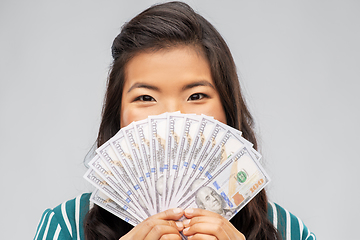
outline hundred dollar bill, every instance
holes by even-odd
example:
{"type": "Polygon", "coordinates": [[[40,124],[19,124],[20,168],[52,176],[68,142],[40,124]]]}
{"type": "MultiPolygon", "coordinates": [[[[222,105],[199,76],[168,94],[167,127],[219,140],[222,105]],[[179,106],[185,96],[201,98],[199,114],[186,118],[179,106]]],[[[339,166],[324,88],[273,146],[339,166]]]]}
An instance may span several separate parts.
{"type": "Polygon", "coordinates": [[[130,214],[111,199],[109,198],[99,190],[95,190],[91,195],[90,197],[90,201],[118,217],[132,225],[135,226],[141,222],[137,218],[130,214]]]}
{"type": "Polygon", "coordinates": [[[148,119],[144,119],[139,121],[133,122],[134,127],[136,136],[137,136],[139,148],[140,148],[140,153],[144,163],[146,177],[148,177],[146,173],[150,173],[149,180],[150,189],[149,192],[151,195],[152,200],[154,207],[155,210],[156,208],[157,210],[155,198],[156,200],[155,194],[156,194],[154,190],[155,189],[154,180],[155,167],[153,163],[153,161],[151,161],[150,148],[150,128],[149,124],[148,119]]]}
{"type": "Polygon", "coordinates": [[[128,192],[131,199],[135,202],[139,203],[140,207],[142,211],[141,212],[147,216],[151,214],[146,213],[148,212],[147,207],[141,195],[140,189],[134,184],[132,182],[126,170],[120,161],[114,150],[110,144],[110,139],[96,150],[99,155],[102,158],[116,178],[121,186],[128,192]]]}
{"type": "Polygon", "coordinates": [[[243,141],[244,141],[250,151],[249,153],[254,155],[258,161],[262,158],[262,156],[258,151],[253,148],[253,144],[251,142],[244,138],[242,136],[242,132],[241,131],[231,127],[227,125],[220,122],[221,125],[222,123],[224,127],[227,128],[232,131],[239,136],[242,137],[243,141]]]}
{"type": "Polygon", "coordinates": [[[100,190],[119,205],[126,211],[130,214],[134,216],[137,220],[142,221],[143,217],[139,215],[138,215],[137,211],[130,206],[129,206],[128,202],[121,197],[111,186],[107,184],[107,182],[100,177],[93,169],[88,169],[88,170],[84,176],[84,178],[98,189],[100,190]]]}
{"type": "Polygon", "coordinates": [[[94,170],[98,175],[118,193],[120,197],[124,199],[124,201],[128,203],[130,207],[131,207],[140,213],[144,219],[147,217],[145,214],[141,214],[142,213],[141,208],[138,203],[133,201],[132,192],[129,190],[125,189],[115,177],[114,175],[105,163],[97,153],[95,156],[89,163],[90,168],[94,170]]]}
{"type": "Polygon", "coordinates": [[[136,176],[139,182],[142,186],[146,195],[146,198],[148,202],[151,206],[149,208],[151,211],[151,215],[156,214],[153,202],[152,195],[150,192],[151,190],[150,186],[152,186],[151,182],[150,181],[150,173],[147,164],[145,164],[141,154],[140,151],[139,141],[138,140],[135,133],[135,128],[133,123],[131,123],[131,124],[123,128],[122,129],[126,142],[131,154],[131,158],[133,159],[133,163],[135,167],[136,172],[138,175],[136,176]]]}
{"type": "MultiPolygon", "coordinates": [[[[211,173],[220,165],[227,159],[233,155],[233,154],[241,149],[247,145],[243,138],[237,134],[229,128],[225,128],[227,129],[223,137],[216,146],[215,145],[204,161],[199,161],[199,163],[195,173],[193,176],[194,180],[203,178],[206,173],[211,173]]],[[[249,154],[253,155],[250,148],[249,154]]],[[[187,190],[190,190],[191,185],[189,185],[187,190]]]]}
{"type": "Polygon", "coordinates": [[[171,172],[170,175],[169,192],[170,190],[169,196],[170,196],[168,208],[177,207],[171,201],[177,201],[175,196],[179,187],[182,176],[182,172],[184,168],[182,166],[186,161],[189,155],[190,151],[190,147],[191,147],[197,133],[200,125],[201,117],[197,115],[188,115],[188,114],[184,116],[184,121],[181,136],[180,134],[179,149],[175,161],[172,165],[170,169],[171,172]]]}
{"type": "Polygon", "coordinates": [[[110,144],[121,163],[124,167],[132,183],[134,188],[138,191],[139,197],[144,203],[143,209],[150,217],[153,212],[147,192],[144,188],[142,183],[139,178],[141,175],[137,171],[135,162],[132,157],[124,135],[124,133],[121,129],[114,137],[109,140],[110,144]]]}
{"type": "MultiPolygon", "coordinates": [[[[250,151],[249,153],[254,155],[258,161],[259,160],[260,160],[262,156],[258,151],[253,148],[253,144],[249,141],[246,139],[242,137],[242,132],[239,130],[221,122],[219,122],[219,124],[224,126],[224,127],[229,129],[235,133],[243,138],[244,142],[246,142],[247,145],[249,150],[251,149],[251,153],[250,151]]],[[[214,119],[213,117],[202,114],[202,116],[206,117],[207,118],[214,119]]]]}
{"type": "Polygon", "coordinates": [[[167,131],[166,135],[167,137],[165,153],[164,174],[164,183],[165,181],[163,192],[163,206],[166,210],[168,207],[170,199],[170,190],[171,178],[177,170],[176,163],[176,158],[178,153],[179,147],[179,143],[182,136],[183,125],[184,121],[186,115],[182,114],[174,113],[170,113],[172,114],[168,114],[167,125],[167,131]]]}
{"type": "Polygon", "coordinates": [[[155,167],[154,178],[154,182],[153,186],[155,186],[155,204],[157,208],[157,212],[161,212],[163,208],[163,189],[165,184],[164,177],[163,172],[164,174],[164,168],[165,152],[166,142],[167,136],[166,138],[167,120],[167,113],[156,116],[149,116],[150,134],[150,153],[153,163],[155,167]]]}
{"type": "Polygon", "coordinates": [[[201,116],[200,125],[195,135],[189,151],[186,155],[188,155],[184,159],[184,161],[180,170],[179,184],[179,188],[175,192],[175,199],[179,199],[184,192],[184,187],[189,180],[192,170],[197,166],[193,164],[196,158],[197,159],[199,154],[202,150],[206,142],[210,138],[216,123],[216,121],[212,119],[212,120],[201,116]]]}
{"type": "Polygon", "coordinates": [[[262,157],[262,156],[257,150],[253,148],[253,144],[249,141],[247,139],[243,138],[240,131],[239,132],[238,130],[234,132],[239,135],[241,137],[242,137],[242,138],[249,150],[249,154],[252,154],[258,162],[262,157]]]}
{"type": "Polygon", "coordinates": [[[201,151],[193,161],[191,168],[191,172],[186,182],[184,183],[183,187],[182,196],[183,194],[184,196],[194,180],[199,178],[199,172],[201,173],[203,170],[207,165],[205,167],[204,160],[206,160],[207,159],[209,154],[215,149],[215,146],[218,146],[221,141],[222,143],[222,140],[227,132],[227,128],[224,125],[213,119],[212,119],[204,117],[203,118],[210,122],[215,122],[215,125],[212,132],[210,137],[205,143],[201,151]]]}
{"type": "Polygon", "coordinates": [[[212,211],[217,213],[229,220],[269,183],[270,179],[258,162],[249,152],[252,152],[245,147],[230,157],[211,174],[208,171],[205,175],[205,178],[199,185],[195,186],[192,190],[180,203],[178,207],[185,209],[188,208],[200,208],[212,211]]]}

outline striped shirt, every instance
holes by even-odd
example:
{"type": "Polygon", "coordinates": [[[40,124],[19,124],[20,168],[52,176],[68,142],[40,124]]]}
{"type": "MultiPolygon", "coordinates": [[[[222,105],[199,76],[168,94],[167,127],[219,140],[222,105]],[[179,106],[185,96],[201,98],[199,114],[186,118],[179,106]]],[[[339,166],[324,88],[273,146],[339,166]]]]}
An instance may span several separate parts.
{"type": "MultiPolygon", "coordinates": [[[[71,200],[65,202],[53,209],[46,209],[42,216],[35,235],[34,240],[48,240],[52,239],[67,240],[73,239],[74,240],[84,240],[84,231],[83,224],[85,216],[89,210],[90,201],[89,200],[91,193],[85,193],[71,200]]],[[[278,205],[270,202],[268,209],[268,218],[282,235],[282,239],[287,240],[316,240],[315,235],[311,232],[309,230],[300,219],[278,205]]]]}

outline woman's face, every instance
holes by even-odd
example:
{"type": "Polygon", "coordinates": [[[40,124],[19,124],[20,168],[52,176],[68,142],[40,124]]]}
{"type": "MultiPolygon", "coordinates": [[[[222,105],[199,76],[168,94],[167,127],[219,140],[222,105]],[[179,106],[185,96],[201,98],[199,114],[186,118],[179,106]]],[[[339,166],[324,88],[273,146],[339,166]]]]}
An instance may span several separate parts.
{"type": "Polygon", "coordinates": [[[127,126],[131,122],[147,118],[150,115],[157,115],[166,112],[172,112],[179,111],[182,113],[187,113],[204,114],[212,117],[226,124],[226,116],[217,90],[212,79],[210,67],[207,60],[198,52],[193,47],[183,46],[151,52],[139,53],[128,62],[125,67],[125,82],[123,90],[121,106],[121,127],[127,126]]]}

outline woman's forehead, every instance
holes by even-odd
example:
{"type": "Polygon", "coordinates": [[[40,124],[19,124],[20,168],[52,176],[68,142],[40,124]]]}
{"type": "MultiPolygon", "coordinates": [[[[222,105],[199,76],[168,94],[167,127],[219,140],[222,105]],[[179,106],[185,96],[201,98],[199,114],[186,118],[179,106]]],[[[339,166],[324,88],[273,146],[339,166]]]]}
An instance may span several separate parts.
{"type": "Polygon", "coordinates": [[[125,66],[125,87],[124,91],[126,91],[134,85],[139,83],[148,84],[161,84],[163,80],[165,84],[168,81],[173,81],[174,85],[180,83],[187,84],[198,81],[213,83],[211,70],[207,60],[202,56],[192,47],[183,46],[174,48],[160,50],[155,52],[142,52],[134,56],[125,66]]]}

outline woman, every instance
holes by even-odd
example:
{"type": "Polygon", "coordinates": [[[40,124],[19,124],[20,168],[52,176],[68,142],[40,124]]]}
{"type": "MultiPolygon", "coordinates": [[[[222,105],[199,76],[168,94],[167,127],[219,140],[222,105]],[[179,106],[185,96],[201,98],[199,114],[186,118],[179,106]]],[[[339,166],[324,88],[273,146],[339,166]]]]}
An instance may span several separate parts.
{"type": "MultiPolygon", "coordinates": [[[[115,39],[112,46],[113,64],[109,77],[102,118],[98,136],[98,146],[102,145],[123,127],[134,121],[143,119],[150,115],[179,111],[186,113],[206,114],[241,131],[246,138],[256,146],[256,141],[252,127],[253,122],[240,91],[235,65],[230,52],[224,40],[211,24],[185,4],[180,2],[172,2],[153,6],[146,10],[124,25],[121,32],[115,39]]],[[[238,213],[230,222],[220,215],[203,209],[170,209],[150,217],[134,227],[95,205],[89,210],[89,194],[84,194],[73,200],[66,202],[54,209],[45,211],[39,225],[35,240],[44,237],[66,239],[181,239],[179,232],[194,239],[284,239],[291,236],[287,239],[315,239],[314,235],[310,233],[300,220],[277,205],[268,203],[265,190],[263,190],[238,213]],[[182,222],[178,221],[183,214],[189,219],[182,222]]]]}

